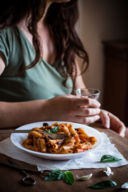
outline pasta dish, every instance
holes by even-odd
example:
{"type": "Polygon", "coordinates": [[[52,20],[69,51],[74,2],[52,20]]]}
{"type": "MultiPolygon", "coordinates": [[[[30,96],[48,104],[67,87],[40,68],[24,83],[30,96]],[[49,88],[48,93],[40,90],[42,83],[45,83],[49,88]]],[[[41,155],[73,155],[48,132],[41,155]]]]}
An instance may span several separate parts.
{"type": "Polygon", "coordinates": [[[44,125],[41,127],[40,128],[36,127],[29,131],[27,139],[24,140],[22,144],[25,148],[38,152],[48,153],[59,154],[77,153],[85,151],[93,148],[94,144],[97,142],[95,137],[87,135],[83,128],[79,128],[75,129],[72,124],[73,123],[60,123],[56,122],[51,125],[44,125]],[[50,133],[57,135],[61,135],[61,134],[66,136],[65,138],[61,138],[51,139],[47,133],[49,134],[50,133]]]}

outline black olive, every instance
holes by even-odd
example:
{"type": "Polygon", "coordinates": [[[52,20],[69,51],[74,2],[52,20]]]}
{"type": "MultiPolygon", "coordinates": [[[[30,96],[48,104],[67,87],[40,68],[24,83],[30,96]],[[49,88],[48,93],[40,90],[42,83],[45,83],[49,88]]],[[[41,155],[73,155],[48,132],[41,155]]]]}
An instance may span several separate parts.
{"type": "Polygon", "coordinates": [[[43,126],[48,126],[48,123],[43,123],[43,126]]]}

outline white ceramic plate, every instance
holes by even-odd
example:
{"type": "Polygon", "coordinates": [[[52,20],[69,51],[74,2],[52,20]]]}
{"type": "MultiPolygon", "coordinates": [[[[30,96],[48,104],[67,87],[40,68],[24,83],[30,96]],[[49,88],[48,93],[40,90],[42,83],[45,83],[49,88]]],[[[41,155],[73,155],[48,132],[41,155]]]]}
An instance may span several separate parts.
{"type": "MultiPolygon", "coordinates": [[[[74,128],[78,128],[80,127],[84,128],[85,132],[90,136],[94,136],[97,140],[96,144],[94,145],[92,149],[82,152],[78,153],[66,154],[53,154],[47,153],[37,152],[27,149],[24,147],[22,145],[23,139],[24,141],[27,137],[28,133],[15,133],[11,134],[11,137],[10,137],[13,144],[20,149],[26,152],[35,156],[36,156],[47,159],[56,160],[65,160],[79,157],[84,154],[88,154],[87,153],[92,151],[96,149],[100,146],[102,142],[102,138],[100,132],[93,128],[92,127],[81,124],[79,124],[71,122],[58,121],[56,122],[63,123],[72,123],[74,128]]],[[[42,126],[44,122],[37,122],[35,123],[27,124],[16,129],[19,130],[28,129],[28,130],[33,128],[36,127],[40,127],[42,126]]],[[[47,121],[47,122],[50,126],[54,121],[47,121]]]]}

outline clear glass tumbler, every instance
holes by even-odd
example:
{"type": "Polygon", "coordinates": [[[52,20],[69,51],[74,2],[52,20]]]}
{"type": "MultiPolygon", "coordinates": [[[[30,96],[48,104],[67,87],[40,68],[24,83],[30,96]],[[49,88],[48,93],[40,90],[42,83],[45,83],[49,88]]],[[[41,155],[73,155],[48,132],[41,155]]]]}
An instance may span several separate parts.
{"type": "Polygon", "coordinates": [[[78,96],[87,97],[98,100],[100,95],[100,90],[99,89],[91,88],[79,88],[75,90],[75,94],[78,96]]]}

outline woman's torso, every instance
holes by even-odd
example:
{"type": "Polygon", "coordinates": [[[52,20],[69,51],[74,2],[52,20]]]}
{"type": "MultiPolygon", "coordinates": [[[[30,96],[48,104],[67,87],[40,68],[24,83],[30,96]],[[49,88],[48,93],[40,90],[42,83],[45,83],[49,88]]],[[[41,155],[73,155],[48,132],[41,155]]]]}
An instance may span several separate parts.
{"type": "Polygon", "coordinates": [[[58,95],[68,94],[72,92],[72,80],[69,78],[67,81],[67,87],[64,86],[63,83],[64,78],[62,76],[58,71],[57,68],[58,63],[57,63],[53,66],[48,63],[42,58],[41,59],[34,67],[30,69],[25,71],[22,75],[23,76],[19,76],[19,70],[20,66],[25,65],[29,65],[33,60],[35,56],[35,52],[34,48],[30,42],[21,30],[17,27],[13,28],[8,28],[0,31],[0,50],[5,56],[6,62],[6,66],[4,71],[0,77],[0,100],[3,101],[25,101],[39,99],[45,99],[52,98],[58,95]]]}

